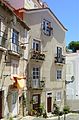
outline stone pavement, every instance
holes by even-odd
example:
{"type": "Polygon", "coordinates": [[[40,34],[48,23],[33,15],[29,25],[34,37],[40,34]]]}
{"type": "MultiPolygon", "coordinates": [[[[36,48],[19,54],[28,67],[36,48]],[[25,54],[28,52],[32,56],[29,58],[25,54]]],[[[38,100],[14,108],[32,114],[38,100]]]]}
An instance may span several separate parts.
{"type": "MultiPolygon", "coordinates": [[[[15,118],[12,119],[15,120],[58,120],[58,116],[53,116],[52,114],[48,114],[48,118],[43,118],[41,115],[40,117],[30,116],[29,115],[24,117],[23,116],[19,116],[15,118]]],[[[66,115],[66,118],[73,116],[71,117],[79,116],[79,114],[75,113],[70,113],[66,115]]],[[[62,115],[61,117],[60,115],[60,120],[63,120],[64,119],[64,115],[62,115]]],[[[69,120],[73,120],[71,119],[66,119],[69,120]]],[[[3,119],[1,120],[5,120],[7,119],[3,119]]],[[[74,120],[76,120],[75,118],[74,120]]],[[[79,119],[78,118],[78,120],[79,120],[79,119]]]]}
{"type": "MultiPolygon", "coordinates": [[[[58,116],[53,116],[52,114],[48,116],[48,118],[37,117],[31,116],[27,116],[22,118],[21,120],[58,120],[58,116]]],[[[74,117],[72,116],[76,117],[74,116],[79,116],[79,114],[75,113],[70,113],[66,115],[66,119],[67,118],[71,116],[74,117]]],[[[63,120],[64,119],[64,115],[62,115],[61,117],[60,115],[60,120],[63,120]]],[[[70,118],[69,120],[71,120],[70,118]]]]}

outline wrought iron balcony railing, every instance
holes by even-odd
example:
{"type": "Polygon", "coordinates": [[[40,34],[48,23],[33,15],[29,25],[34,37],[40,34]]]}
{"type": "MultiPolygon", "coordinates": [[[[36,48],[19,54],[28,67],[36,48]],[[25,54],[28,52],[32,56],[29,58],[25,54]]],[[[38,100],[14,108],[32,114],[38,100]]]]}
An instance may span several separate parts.
{"type": "Polygon", "coordinates": [[[45,85],[45,81],[37,79],[34,79],[30,81],[29,79],[27,83],[27,88],[34,89],[43,89],[45,85]]]}
{"type": "Polygon", "coordinates": [[[41,61],[45,60],[45,54],[40,51],[38,51],[32,50],[31,53],[31,59],[39,60],[43,60],[41,61]]]}
{"type": "Polygon", "coordinates": [[[61,57],[56,56],[55,59],[55,63],[58,63],[65,64],[65,56],[62,55],[61,57]]]}

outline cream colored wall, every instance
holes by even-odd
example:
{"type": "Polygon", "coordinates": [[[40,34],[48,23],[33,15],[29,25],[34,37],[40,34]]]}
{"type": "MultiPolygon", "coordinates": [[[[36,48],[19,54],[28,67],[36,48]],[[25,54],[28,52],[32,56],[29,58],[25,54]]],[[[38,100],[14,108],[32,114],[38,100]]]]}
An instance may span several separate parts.
{"type": "MultiPolygon", "coordinates": [[[[0,50],[0,89],[2,88],[3,91],[4,89],[3,98],[3,107],[2,105],[3,109],[2,108],[3,113],[2,113],[4,118],[5,115],[6,117],[9,112],[10,107],[11,107],[11,98],[10,96],[9,102],[8,100],[7,102],[7,97],[9,93],[9,86],[13,84],[13,80],[11,80],[11,61],[14,60],[18,61],[19,63],[19,74],[22,75],[26,75],[27,73],[26,69],[27,67],[27,61],[26,59],[28,58],[24,59],[23,60],[23,55],[22,57],[16,56],[18,55],[8,54],[8,59],[7,59],[9,63],[4,63],[5,61],[5,51],[0,50]],[[10,75],[8,76],[4,78],[4,75],[10,75]],[[10,103],[9,105],[10,105],[9,107],[8,104],[8,102],[10,103]],[[2,72],[3,70],[3,74],[2,72]],[[1,76],[2,74],[2,78],[1,76]]],[[[23,39],[24,39],[25,29],[19,22],[18,20],[16,23],[16,25],[11,22],[12,18],[13,20],[13,15],[1,8],[0,9],[0,16],[1,14],[0,18],[3,25],[4,27],[5,25],[5,29],[1,28],[3,29],[0,29],[8,34],[7,44],[7,48],[6,50],[10,48],[11,46],[11,36],[12,38],[11,33],[13,28],[17,30],[19,33],[19,40],[20,42],[24,42],[23,39]]],[[[19,108],[18,109],[19,111],[19,108]]]]}
{"type": "MultiPolygon", "coordinates": [[[[52,89],[53,91],[53,95],[54,93],[53,97],[55,96],[55,92],[56,90],[60,90],[62,93],[62,104],[60,104],[61,106],[61,108],[63,108],[64,102],[64,94],[65,86],[64,82],[65,78],[65,65],[56,65],[54,62],[54,58],[56,54],[56,50],[57,46],[62,47],[63,53],[64,56],[65,52],[65,31],[58,25],[54,19],[51,14],[46,11],[40,11],[42,12],[28,13],[24,15],[24,20],[31,28],[30,35],[29,46],[29,50],[30,50],[32,45],[32,41],[33,39],[40,40],[42,44],[42,51],[45,51],[45,61],[42,62],[41,67],[42,72],[41,77],[41,78],[45,77],[45,86],[44,93],[42,97],[43,97],[43,101],[45,102],[46,100],[45,91],[49,91],[49,93],[52,89]],[[53,30],[53,34],[50,36],[48,36],[44,35],[41,29],[41,24],[43,19],[44,19],[48,20],[52,22],[53,30]],[[59,68],[63,69],[62,70],[63,75],[62,76],[62,80],[58,82],[56,80],[56,70],[59,68]]],[[[36,65],[40,63],[33,63],[31,60],[31,64],[29,70],[29,72],[30,70],[31,72],[32,64],[36,64],[36,65]]],[[[30,52],[29,53],[30,55],[30,52]]]]}
{"type": "MultiPolygon", "coordinates": [[[[41,41],[42,43],[42,47],[43,51],[47,51],[45,52],[46,56],[45,61],[43,64],[44,68],[45,67],[47,66],[48,70],[47,68],[44,74],[46,75],[45,76],[47,75],[49,79],[50,79],[51,73],[52,73],[54,73],[54,74],[52,74],[53,78],[52,80],[52,76],[51,78],[51,82],[53,79],[55,80],[56,79],[55,75],[55,70],[57,69],[57,67],[54,62],[54,57],[56,53],[56,47],[59,46],[63,48],[63,54],[65,54],[65,41],[64,36],[65,38],[65,33],[54,21],[51,16],[50,16],[44,12],[40,12],[42,13],[38,13],[32,14],[32,13],[28,15],[28,13],[26,18],[29,18],[29,22],[28,19],[26,20],[29,26],[30,24],[31,28],[31,34],[30,32],[31,40],[28,42],[30,42],[29,47],[30,50],[31,46],[33,37],[34,38],[41,41]],[[41,23],[43,18],[52,19],[53,26],[54,32],[53,30],[53,35],[50,37],[43,35],[43,33],[41,31],[41,23]],[[50,73],[49,76],[46,74],[48,73],[50,73]],[[49,49],[49,45],[50,47],[52,49],[49,49]],[[48,63],[48,67],[47,65],[48,63]]],[[[64,71],[63,72],[64,74],[64,71]]],[[[64,76],[63,77],[64,79],[64,76]]]]}
{"type": "Polygon", "coordinates": [[[79,55],[78,51],[74,53],[72,53],[66,54],[66,79],[67,81],[71,81],[72,80],[71,77],[74,76],[74,81],[71,83],[67,84],[66,89],[67,100],[66,98],[67,102],[67,103],[70,107],[70,109],[76,111],[74,110],[79,110],[79,104],[78,106],[79,96],[79,85],[78,87],[79,83],[79,55]]]}

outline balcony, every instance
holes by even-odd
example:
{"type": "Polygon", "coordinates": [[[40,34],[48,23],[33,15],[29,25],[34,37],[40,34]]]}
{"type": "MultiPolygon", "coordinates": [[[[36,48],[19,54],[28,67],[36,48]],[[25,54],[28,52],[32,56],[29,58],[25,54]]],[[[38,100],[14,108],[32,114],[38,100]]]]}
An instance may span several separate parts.
{"type": "Polygon", "coordinates": [[[41,51],[34,51],[34,49],[31,53],[31,59],[40,60],[42,61],[45,60],[45,54],[41,53],[41,51]]]}
{"type": "Polygon", "coordinates": [[[39,89],[37,90],[43,89],[45,85],[45,81],[37,79],[33,79],[32,81],[28,81],[27,86],[28,89],[39,89]]]}
{"type": "Polygon", "coordinates": [[[0,32],[0,49],[3,50],[7,49],[7,43],[6,45],[7,41],[7,34],[5,32],[1,31],[0,32]]]}
{"type": "Polygon", "coordinates": [[[11,43],[9,48],[8,51],[11,55],[12,54],[20,56],[20,49],[21,51],[19,44],[11,43]]]}
{"type": "Polygon", "coordinates": [[[55,59],[55,63],[58,64],[65,64],[65,56],[62,55],[61,57],[56,56],[55,59]]]}

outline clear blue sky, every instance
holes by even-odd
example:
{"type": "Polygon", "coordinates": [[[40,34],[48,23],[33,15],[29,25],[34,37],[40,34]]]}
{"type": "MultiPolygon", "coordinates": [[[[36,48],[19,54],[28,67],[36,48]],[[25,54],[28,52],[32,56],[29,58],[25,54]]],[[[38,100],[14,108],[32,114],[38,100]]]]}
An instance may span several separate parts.
{"type": "Polygon", "coordinates": [[[66,33],[66,38],[65,36],[66,41],[66,45],[68,45],[70,41],[79,41],[79,0],[42,0],[45,1],[48,5],[49,7],[60,21],[68,30],[66,33]]]}

